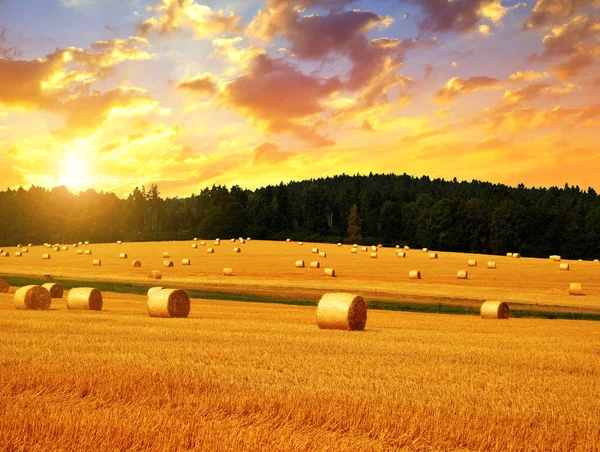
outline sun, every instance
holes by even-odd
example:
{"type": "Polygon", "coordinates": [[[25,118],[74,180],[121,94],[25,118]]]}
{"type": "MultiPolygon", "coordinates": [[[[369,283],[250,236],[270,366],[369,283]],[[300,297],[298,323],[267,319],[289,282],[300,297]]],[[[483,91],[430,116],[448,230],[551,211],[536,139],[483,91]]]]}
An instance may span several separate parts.
{"type": "Polygon", "coordinates": [[[58,178],[59,180],[59,184],[72,188],[81,188],[89,186],[91,182],[89,167],[89,163],[85,157],[85,156],[77,152],[71,152],[64,155],[63,160],[62,159],[61,170],[58,178]]]}

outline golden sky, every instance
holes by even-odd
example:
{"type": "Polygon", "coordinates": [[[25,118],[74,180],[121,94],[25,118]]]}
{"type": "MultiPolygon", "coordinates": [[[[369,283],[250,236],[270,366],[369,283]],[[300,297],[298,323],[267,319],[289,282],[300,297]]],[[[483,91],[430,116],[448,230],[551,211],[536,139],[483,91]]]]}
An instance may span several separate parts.
{"type": "Polygon", "coordinates": [[[529,2],[490,0],[259,0],[215,1],[177,0],[0,0],[0,188],[65,185],[76,191],[90,187],[126,196],[137,186],[158,183],[162,196],[187,196],[215,183],[253,188],[286,181],[340,174],[396,173],[541,186],[570,184],[600,189],[600,0],[540,0],[529,2]]]}

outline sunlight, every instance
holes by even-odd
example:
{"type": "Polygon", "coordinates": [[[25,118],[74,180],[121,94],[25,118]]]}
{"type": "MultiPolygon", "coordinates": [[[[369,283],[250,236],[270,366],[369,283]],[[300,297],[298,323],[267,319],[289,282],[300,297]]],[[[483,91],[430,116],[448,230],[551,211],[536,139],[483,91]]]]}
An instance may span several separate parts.
{"type": "Polygon", "coordinates": [[[89,186],[91,182],[88,161],[82,153],[73,151],[64,155],[61,166],[61,171],[58,178],[58,184],[71,188],[80,188],[89,186]]]}

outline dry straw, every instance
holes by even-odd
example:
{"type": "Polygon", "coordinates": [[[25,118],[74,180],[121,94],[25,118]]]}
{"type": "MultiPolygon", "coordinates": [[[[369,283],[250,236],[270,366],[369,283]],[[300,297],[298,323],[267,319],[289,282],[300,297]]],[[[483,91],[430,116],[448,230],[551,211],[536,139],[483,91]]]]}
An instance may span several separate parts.
{"type": "Polygon", "coordinates": [[[46,288],[35,285],[29,285],[19,288],[14,295],[14,300],[15,308],[19,310],[46,310],[50,308],[52,299],[50,293],[46,288]]]}
{"type": "Polygon", "coordinates": [[[151,287],[148,289],[147,296],[149,296],[154,292],[158,290],[162,290],[164,288],[161,286],[153,286],[155,287],[151,287]]]}
{"type": "Polygon", "coordinates": [[[62,246],[61,249],[63,251],[68,251],[69,247],[68,249],[68,246],[62,246]]]}
{"type": "Polygon", "coordinates": [[[191,263],[190,259],[182,259],[182,265],[187,266],[191,265],[191,263]]]}
{"type": "Polygon", "coordinates": [[[50,294],[52,299],[56,298],[59,299],[63,297],[64,291],[63,286],[57,283],[50,282],[42,285],[42,287],[43,287],[48,290],[50,294]]]}
{"type": "Polygon", "coordinates": [[[325,268],[324,271],[324,275],[330,277],[336,277],[336,274],[335,269],[331,268],[325,268]]]}
{"type": "Polygon", "coordinates": [[[141,261],[137,260],[133,260],[135,261],[132,261],[132,266],[135,267],[141,267],[142,265],[141,261]]]}
{"type": "Polygon", "coordinates": [[[92,251],[88,249],[87,248],[84,252],[85,255],[91,255],[92,253],[92,251]]]}
{"type": "Polygon", "coordinates": [[[411,248],[409,246],[405,245],[404,248],[404,250],[408,250],[411,248]]]}
{"type": "Polygon", "coordinates": [[[569,295],[582,295],[582,287],[581,283],[570,283],[569,290],[569,295]]]}
{"type": "Polygon", "coordinates": [[[552,257],[555,262],[560,262],[561,260],[561,256],[557,255],[555,255],[553,256],[552,257]]]}
{"type": "Polygon", "coordinates": [[[101,260],[99,259],[94,259],[92,263],[93,266],[101,266],[101,260]]]}
{"type": "Polygon", "coordinates": [[[195,241],[196,241],[199,239],[197,238],[192,239],[195,241]]]}
{"type": "Polygon", "coordinates": [[[424,252],[428,252],[428,248],[423,248],[422,251],[424,252]]]}
{"type": "Polygon", "coordinates": [[[367,252],[368,250],[369,249],[365,246],[364,246],[360,249],[364,252],[367,252]]]}
{"type": "Polygon", "coordinates": [[[360,331],[364,330],[367,319],[367,307],[363,298],[352,294],[342,293],[329,293],[323,295],[318,304],[317,311],[317,324],[320,329],[332,329],[356,331],[360,331]]]}
{"type": "Polygon", "coordinates": [[[79,255],[83,255],[83,250],[79,249],[78,251],[77,249],[77,254],[79,255]]]}
{"type": "Polygon", "coordinates": [[[15,257],[22,257],[22,252],[17,251],[16,253],[15,251],[15,257]]]}
{"type": "Polygon", "coordinates": [[[236,242],[236,240],[237,239],[233,238],[232,237],[231,242],[236,242]]]}
{"type": "Polygon", "coordinates": [[[339,247],[343,246],[341,245],[343,244],[338,242],[337,245],[339,247]]]}
{"type": "Polygon", "coordinates": [[[7,251],[1,254],[3,255],[1,256],[6,257],[10,257],[10,253],[7,251]]]}
{"type": "Polygon", "coordinates": [[[519,258],[521,257],[520,253],[512,253],[512,257],[515,258],[519,258]]]}
{"type": "Polygon", "coordinates": [[[319,255],[319,257],[324,258],[328,257],[327,256],[327,253],[325,252],[320,252],[319,255]]]}
{"type": "Polygon", "coordinates": [[[214,253],[214,249],[212,248],[207,248],[206,252],[209,254],[213,254],[214,253]]]}
{"type": "Polygon", "coordinates": [[[508,319],[510,316],[510,310],[509,306],[506,302],[494,301],[485,301],[481,306],[480,311],[480,315],[482,319],[508,319]]]}
{"type": "Polygon", "coordinates": [[[435,252],[429,254],[429,259],[438,259],[438,254],[435,252]]]}
{"type": "Polygon", "coordinates": [[[178,289],[160,289],[149,294],[147,302],[147,307],[150,317],[171,318],[184,318],[188,317],[190,310],[190,300],[188,295],[184,290],[178,289]]]}
{"type": "Polygon", "coordinates": [[[288,238],[287,237],[286,242],[291,242],[291,240],[292,239],[288,238]]]}
{"type": "Polygon", "coordinates": [[[314,254],[318,254],[319,253],[319,249],[315,247],[316,248],[312,248],[311,252],[314,254]]]}
{"type": "Polygon", "coordinates": [[[510,253],[510,252],[505,255],[508,257],[512,257],[513,255],[513,253],[510,253]]]}
{"type": "Polygon", "coordinates": [[[487,269],[496,269],[496,262],[492,261],[488,261],[490,262],[487,262],[487,269]]]}
{"type": "Polygon", "coordinates": [[[357,254],[357,248],[351,248],[351,254],[357,254]]]}
{"type": "Polygon", "coordinates": [[[102,292],[96,288],[82,287],[84,288],[74,288],[70,290],[67,299],[67,308],[71,310],[94,310],[101,311],[103,304],[102,292]]]}
{"type": "Polygon", "coordinates": [[[299,246],[303,246],[303,242],[301,241],[299,242],[298,243],[299,246]]]}
{"type": "Polygon", "coordinates": [[[30,250],[26,247],[22,248],[21,252],[24,253],[28,253],[29,251],[30,250]]]}
{"type": "Polygon", "coordinates": [[[410,271],[409,272],[409,279],[421,279],[421,275],[420,271],[416,270],[412,270],[410,271]]]}
{"type": "Polygon", "coordinates": [[[377,252],[371,252],[370,254],[370,258],[372,259],[376,259],[377,257],[377,252]]]}
{"type": "Polygon", "coordinates": [[[166,259],[166,258],[170,258],[170,256],[169,252],[163,252],[163,253],[162,257],[166,259]]]}
{"type": "Polygon", "coordinates": [[[397,257],[400,258],[404,258],[406,257],[406,253],[402,251],[398,251],[400,252],[397,252],[397,257]]]}
{"type": "Polygon", "coordinates": [[[173,261],[169,260],[164,260],[163,262],[163,266],[166,267],[171,268],[169,267],[174,267],[174,265],[173,261]]]}
{"type": "Polygon", "coordinates": [[[201,241],[200,244],[202,246],[206,246],[206,242],[205,241],[201,241]]]}
{"type": "Polygon", "coordinates": [[[478,261],[470,259],[472,260],[468,260],[468,266],[471,267],[475,267],[477,266],[477,262],[478,261]]]}
{"type": "Polygon", "coordinates": [[[8,292],[9,288],[9,286],[8,282],[4,280],[0,280],[0,293],[4,293],[8,292]]]}
{"type": "Polygon", "coordinates": [[[457,273],[457,279],[468,279],[468,272],[465,270],[459,270],[457,273]]]}
{"type": "Polygon", "coordinates": [[[236,248],[233,249],[234,253],[241,253],[241,248],[236,247],[236,248]]]}
{"type": "Polygon", "coordinates": [[[153,270],[148,273],[148,279],[161,279],[162,277],[162,275],[160,271],[156,270],[153,270]]]}
{"type": "Polygon", "coordinates": [[[59,246],[54,246],[53,249],[55,252],[60,252],[61,250],[59,246]]]}
{"type": "Polygon", "coordinates": [[[315,262],[311,262],[310,264],[310,268],[320,268],[320,262],[316,261],[315,262]]]}
{"type": "Polygon", "coordinates": [[[89,241],[85,241],[84,243],[85,245],[89,245],[91,243],[89,241]]]}
{"type": "Polygon", "coordinates": [[[42,257],[42,259],[51,259],[51,255],[49,254],[43,254],[42,257]]]}
{"type": "Polygon", "coordinates": [[[375,252],[378,251],[378,247],[374,246],[371,246],[371,251],[375,252]]]}
{"type": "Polygon", "coordinates": [[[305,266],[305,264],[303,260],[297,260],[295,263],[295,267],[298,268],[304,268],[305,266]]]}
{"type": "Polygon", "coordinates": [[[223,275],[226,276],[233,276],[233,269],[231,268],[223,268],[223,275]]]}
{"type": "Polygon", "coordinates": [[[120,253],[119,255],[119,259],[127,259],[128,256],[127,253],[120,253]]]}
{"type": "Polygon", "coordinates": [[[121,243],[122,245],[122,241],[120,240],[119,239],[116,243],[120,245],[121,243]]]}
{"type": "Polygon", "coordinates": [[[197,249],[198,247],[198,245],[197,244],[193,244],[190,246],[194,249],[197,249]]]}
{"type": "Polygon", "coordinates": [[[561,263],[559,266],[559,270],[568,271],[570,270],[570,267],[568,263],[561,263]]]}

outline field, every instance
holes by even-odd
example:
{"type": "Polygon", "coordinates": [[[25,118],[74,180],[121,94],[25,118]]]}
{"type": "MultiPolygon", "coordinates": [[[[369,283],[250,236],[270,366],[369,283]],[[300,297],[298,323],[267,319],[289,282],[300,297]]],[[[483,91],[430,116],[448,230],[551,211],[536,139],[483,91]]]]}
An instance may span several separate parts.
{"type": "MultiPolygon", "coordinates": [[[[0,451],[95,450],[385,450],[600,451],[600,327],[598,322],[517,318],[506,321],[482,320],[478,317],[380,311],[370,310],[365,332],[330,331],[317,329],[315,307],[194,299],[189,319],[157,319],[147,317],[145,296],[105,292],[102,312],[67,311],[65,300],[54,300],[50,311],[15,311],[11,293],[0,295],[0,451]]],[[[282,298],[314,298],[326,291],[350,291],[381,299],[476,304],[485,299],[597,312],[600,304],[599,262],[570,261],[571,271],[558,271],[558,263],[543,259],[513,258],[441,253],[436,261],[420,250],[410,250],[406,259],[396,258],[394,249],[380,249],[377,259],[370,259],[367,251],[352,256],[348,246],[247,241],[240,254],[233,253],[234,243],[222,241],[211,255],[187,242],[91,245],[92,256],[77,256],[75,249],[53,253],[50,262],[40,259],[46,248],[34,247],[21,258],[14,258],[15,248],[5,248],[12,256],[0,259],[0,274],[33,275],[51,274],[55,278],[125,281],[148,285],[147,272],[156,268],[164,274],[160,284],[171,287],[216,287],[225,293],[276,294],[282,298]],[[324,278],[322,269],[295,269],[296,259],[316,260],[337,270],[338,278],[324,278]],[[467,259],[477,259],[479,266],[468,268],[470,280],[456,280],[456,271],[466,268],[467,259]],[[582,282],[585,296],[567,296],[568,282],[582,282]],[[162,252],[168,251],[176,267],[162,268],[162,252]],[[421,269],[423,280],[408,281],[409,269],[421,269]],[[318,259],[310,249],[317,245],[328,257],[318,259]],[[222,267],[233,267],[236,276],[222,277],[222,267]],[[485,269],[488,260],[496,260],[497,270],[485,269]],[[102,259],[102,267],[91,267],[91,259],[102,259]],[[142,260],[142,268],[131,267],[132,259],[142,260]],[[181,266],[181,258],[191,258],[192,266],[181,266]],[[117,258],[126,251],[128,260],[117,258]]]]}

